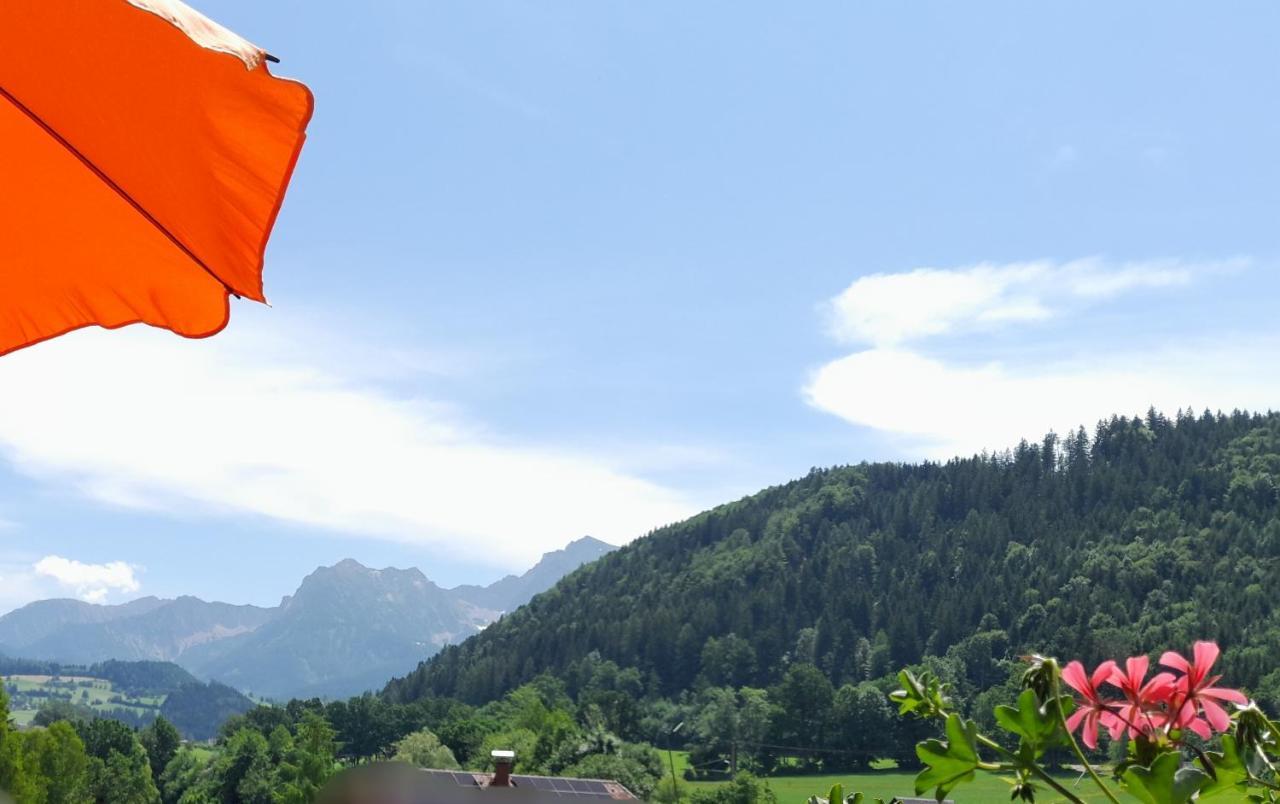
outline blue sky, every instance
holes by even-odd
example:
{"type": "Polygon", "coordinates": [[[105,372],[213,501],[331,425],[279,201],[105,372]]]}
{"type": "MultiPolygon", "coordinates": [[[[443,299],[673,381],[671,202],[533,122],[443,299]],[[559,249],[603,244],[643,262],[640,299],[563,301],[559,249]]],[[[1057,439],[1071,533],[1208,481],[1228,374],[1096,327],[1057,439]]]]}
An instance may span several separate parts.
{"type": "Polygon", "coordinates": [[[620,543],[671,520],[828,464],[968,453],[1146,407],[1276,407],[1276,223],[1280,209],[1280,77],[1270,36],[1280,19],[1273,4],[1243,4],[1226,16],[1198,4],[688,3],[376,2],[367,5],[203,0],[199,9],[282,58],[275,72],[305,79],[317,96],[316,118],[267,258],[268,309],[239,302],[225,334],[195,343],[159,331],[83,332],[4,358],[0,366],[0,610],[53,594],[115,602],[148,593],[273,604],[315,566],[350,556],[372,565],[416,565],[443,585],[491,580],[586,532],[620,543]]]}

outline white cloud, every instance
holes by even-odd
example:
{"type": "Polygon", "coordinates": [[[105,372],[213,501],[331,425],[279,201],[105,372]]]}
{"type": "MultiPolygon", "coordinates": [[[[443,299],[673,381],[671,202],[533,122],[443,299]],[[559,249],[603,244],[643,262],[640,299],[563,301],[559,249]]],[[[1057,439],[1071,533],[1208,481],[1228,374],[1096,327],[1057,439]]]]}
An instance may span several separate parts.
{"type": "Polygon", "coordinates": [[[1193,343],[1157,353],[1113,353],[1101,358],[1067,362],[1035,370],[1021,369],[994,362],[981,365],[953,365],[907,350],[888,348],[866,350],[821,366],[804,391],[809,402],[820,410],[903,439],[911,450],[938,459],[1012,447],[1021,439],[1037,440],[1051,429],[1059,433],[1118,414],[1139,415],[1152,406],[1169,414],[1180,408],[1268,411],[1280,402],[1280,378],[1272,372],[1260,372],[1257,367],[1270,364],[1280,342],[1255,340],[1245,343],[1193,343]]]}
{"type": "MultiPolygon", "coordinates": [[[[1043,261],[999,265],[987,264],[947,270],[929,268],[860,278],[831,303],[833,336],[844,341],[870,344],[869,348],[827,363],[813,373],[803,392],[811,406],[899,439],[908,451],[938,459],[1012,447],[1021,439],[1038,439],[1051,429],[1060,433],[1119,414],[1142,414],[1151,406],[1170,414],[1180,408],[1269,410],[1280,402],[1280,376],[1257,369],[1271,364],[1278,344],[1272,339],[1218,338],[1196,342],[1190,329],[1183,340],[1154,351],[1125,346],[1131,338],[1095,333],[1107,347],[1086,354],[1079,343],[1021,342],[1006,361],[961,356],[953,342],[942,360],[913,343],[929,337],[1037,321],[1078,311],[1082,306],[1138,290],[1185,286],[1205,275],[1238,271],[1250,264],[1246,258],[1207,263],[1166,260],[1114,264],[1090,259],[1059,263],[1043,261]]],[[[982,349],[973,339],[962,342],[965,347],[982,349]]]]}
{"type": "Polygon", "coordinates": [[[188,341],[154,330],[82,331],[0,359],[0,447],[23,473],[76,484],[93,497],[117,504],[181,512],[252,514],[346,533],[415,543],[456,556],[516,569],[586,533],[617,544],[698,510],[680,494],[631,474],[608,454],[581,454],[543,445],[512,443],[469,424],[435,399],[395,397],[358,368],[337,365],[323,353],[304,357],[296,345],[309,343],[307,332],[262,332],[245,306],[236,306],[237,319],[226,333],[205,341],[188,341]]]}
{"type": "Polygon", "coordinates": [[[1051,318],[1066,307],[1111,298],[1129,291],[1186,285],[1197,275],[1245,266],[1243,259],[1214,263],[1189,263],[1171,260],[1113,264],[1096,258],[1061,263],[1048,261],[1001,264],[982,264],[956,269],[923,268],[901,273],[878,273],[859,278],[829,304],[830,331],[840,341],[886,347],[956,331],[986,329],[1018,322],[1029,322],[1051,318]]]}
{"type": "Polygon", "coordinates": [[[140,585],[135,576],[135,567],[122,561],[114,561],[103,564],[88,564],[54,555],[49,555],[36,562],[33,568],[36,575],[51,578],[63,587],[74,590],[76,595],[86,601],[100,603],[112,592],[132,593],[139,591],[140,585]]]}

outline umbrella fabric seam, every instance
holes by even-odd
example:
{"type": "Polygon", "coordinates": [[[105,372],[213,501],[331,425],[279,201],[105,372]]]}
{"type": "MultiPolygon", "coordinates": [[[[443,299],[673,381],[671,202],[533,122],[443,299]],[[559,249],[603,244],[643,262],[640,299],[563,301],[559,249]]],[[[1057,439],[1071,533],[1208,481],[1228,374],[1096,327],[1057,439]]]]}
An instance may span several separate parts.
{"type": "Polygon", "coordinates": [[[126,191],[71,143],[1,85],[0,95],[39,126],[80,161],[86,167],[91,171],[198,266],[217,281],[230,294],[240,299],[240,295],[212,270],[187,246],[152,215],[126,191]]]}

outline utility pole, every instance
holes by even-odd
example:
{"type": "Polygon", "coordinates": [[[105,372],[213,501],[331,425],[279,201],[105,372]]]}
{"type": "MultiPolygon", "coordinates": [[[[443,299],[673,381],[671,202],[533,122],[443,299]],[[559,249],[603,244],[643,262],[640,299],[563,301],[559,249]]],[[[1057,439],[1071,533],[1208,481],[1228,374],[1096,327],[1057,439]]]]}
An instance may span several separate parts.
{"type": "Polygon", "coordinates": [[[678,782],[676,777],[672,745],[676,735],[684,725],[683,720],[671,730],[668,742],[668,752],[673,784],[673,793],[676,804],[679,804],[680,798],[678,786],[678,782]]]}

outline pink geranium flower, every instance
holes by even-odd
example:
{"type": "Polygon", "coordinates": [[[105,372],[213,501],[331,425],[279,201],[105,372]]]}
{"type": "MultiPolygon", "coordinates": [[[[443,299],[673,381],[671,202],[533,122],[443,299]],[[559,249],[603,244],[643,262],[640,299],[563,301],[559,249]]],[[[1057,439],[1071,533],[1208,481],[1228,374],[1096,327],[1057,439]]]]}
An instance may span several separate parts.
{"type": "Polygon", "coordinates": [[[1077,691],[1083,699],[1066,722],[1068,730],[1074,732],[1077,728],[1082,727],[1081,735],[1085,745],[1096,750],[1099,727],[1105,727],[1110,731],[1114,728],[1115,714],[1111,712],[1106,701],[1102,699],[1098,688],[1110,679],[1114,673],[1119,672],[1115,661],[1108,660],[1099,665],[1090,677],[1079,661],[1073,661],[1063,668],[1061,675],[1063,681],[1077,691]]]}
{"type": "Polygon", "coordinates": [[[1189,661],[1178,653],[1170,651],[1161,655],[1160,664],[1180,671],[1185,674],[1176,681],[1170,700],[1172,722],[1176,728],[1188,728],[1204,738],[1211,736],[1211,731],[1226,732],[1230,725],[1230,717],[1220,704],[1225,702],[1247,704],[1247,697],[1237,690],[1211,686],[1220,679],[1220,675],[1209,676],[1209,671],[1219,655],[1219,648],[1214,642],[1200,641],[1193,645],[1193,661],[1189,661]]]}
{"type": "Polygon", "coordinates": [[[1145,656],[1127,658],[1125,671],[1116,668],[1108,679],[1110,684],[1120,689],[1125,699],[1118,707],[1115,718],[1109,730],[1112,740],[1119,739],[1127,727],[1130,738],[1136,738],[1144,732],[1154,731],[1163,725],[1166,717],[1163,707],[1167,704],[1174,691],[1176,680],[1172,673],[1161,673],[1144,682],[1149,666],[1149,659],[1145,656]]]}

